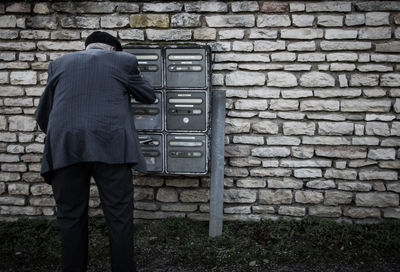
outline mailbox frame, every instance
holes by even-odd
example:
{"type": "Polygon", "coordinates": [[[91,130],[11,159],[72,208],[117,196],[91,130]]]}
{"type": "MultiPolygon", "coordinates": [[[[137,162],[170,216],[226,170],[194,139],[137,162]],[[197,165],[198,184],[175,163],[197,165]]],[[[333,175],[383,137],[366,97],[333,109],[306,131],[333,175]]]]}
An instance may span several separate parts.
{"type": "Polygon", "coordinates": [[[154,107],[154,104],[146,104],[136,103],[131,100],[131,103],[132,113],[134,117],[135,126],[138,131],[159,131],[161,132],[164,128],[165,121],[164,118],[165,107],[164,106],[164,98],[165,100],[163,93],[158,90],[154,92],[159,100],[159,101],[156,108],[159,109],[159,113],[157,119],[159,119],[160,125],[160,126],[153,128],[148,127],[144,127],[146,124],[144,126],[140,126],[141,124],[137,118],[134,112],[134,108],[136,107],[139,109],[146,109],[154,107]],[[134,105],[137,104],[137,106],[134,105]]]}
{"type": "MultiPolygon", "coordinates": [[[[161,171],[148,169],[146,170],[150,173],[164,173],[165,171],[165,138],[163,134],[161,133],[139,133],[138,135],[139,141],[142,136],[147,136],[153,139],[154,140],[155,138],[159,138],[160,142],[159,145],[162,146],[157,148],[160,152],[159,158],[161,161],[161,171]]],[[[147,149],[148,150],[150,150],[152,146],[150,144],[147,149]]],[[[143,146],[141,143],[140,146],[142,151],[143,146]]],[[[146,164],[147,166],[147,162],[146,160],[146,164]]],[[[147,150],[145,149],[144,149],[145,151],[147,150]]]]}
{"type": "Polygon", "coordinates": [[[207,152],[209,149],[209,144],[208,135],[203,133],[184,133],[186,134],[180,133],[169,133],[165,135],[164,146],[165,150],[164,155],[165,153],[165,171],[163,171],[167,174],[180,175],[204,175],[208,173],[209,156],[209,152],[207,152]],[[169,162],[168,158],[169,154],[169,137],[173,137],[176,136],[184,138],[187,138],[199,136],[204,137],[204,162],[205,170],[200,172],[178,171],[170,171],[169,168],[169,162]]]}
{"type": "MultiPolygon", "coordinates": [[[[192,89],[196,90],[201,89],[211,89],[211,51],[209,46],[199,45],[172,45],[170,46],[166,46],[164,52],[164,81],[165,79],[164,85],[167,90],[192,89]],[[168,65],[170,61],[168,59],[167,50],[186,50],[188,51],[197,50],[199,49],[204,50],[204,60],[205,64],[204,67],[205,73],[204,71],[205,79],[205,86],[196,86],[192,87],[184,86],[168,86],[167,80],[169,75],[167,75],[169,66],[168,65]]],[[[186,53],[182,53],[182,55],[189,55],[186,53]]],[[[191,55],[196,54],[194,53],[190,53],[191,55]]]]}
{"type": "Polygon", "coordinates": [[[193,133],[194,132],[205,132],[208,130],[209,120],[209,96],[206,91],[202,90],[191,91],[185,90],[169,90],[165,95],[164,101],[165,106],[164,110],[165,114],[165,123],[164,121],[166,131],[174,133],[179,132],[193,133]],[[168,128],[168,124],[167,122],[169,106],[168,95],[175,93],[183,94],[187,93],[188,95],[199,94],[204,94],[205,101],[203,102],[205,103],[204,108],[204,129],[174,129],[168,128]]]}

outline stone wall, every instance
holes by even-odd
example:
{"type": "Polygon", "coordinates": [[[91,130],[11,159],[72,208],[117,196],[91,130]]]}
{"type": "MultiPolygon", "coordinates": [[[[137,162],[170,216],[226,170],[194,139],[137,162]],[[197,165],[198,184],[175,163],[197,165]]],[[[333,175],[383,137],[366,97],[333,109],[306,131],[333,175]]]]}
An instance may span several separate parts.
{"type": "MultiPolygon", "coordinates": [[[[399,196],[400,140],[400,1],[218,1],[132,2],[126,1],[74,2],[8,2],[0,4],[0,216],[2,220],[23,216],[54,216],[55,211],[51,188],[45,184],[39,174],[44,135],[38,129],[33,117],[34,111],[46,83],[48,62],[66,53],[84,49],[84,40],[93,30],[103,29],[118,37],[124,43],[151,42],[183,42],[194,41],[213,47],[213,89],[227,89],[226,154],[224,209],[226,220],[244,220],[275,219],[280,217],[301,218],[308,215],[359,222],[374,221],[389,218],[400,218],[399,196]]],[[[210,177],[186,177],[140,176],[135,179],[135,219],[156,219],[171,216],[184,216],[199,220],[208,220],[210,177]]],[[[91,191],[90,212],[93,216],[101,213],[97,189],[93,186],[91,191]]]]}

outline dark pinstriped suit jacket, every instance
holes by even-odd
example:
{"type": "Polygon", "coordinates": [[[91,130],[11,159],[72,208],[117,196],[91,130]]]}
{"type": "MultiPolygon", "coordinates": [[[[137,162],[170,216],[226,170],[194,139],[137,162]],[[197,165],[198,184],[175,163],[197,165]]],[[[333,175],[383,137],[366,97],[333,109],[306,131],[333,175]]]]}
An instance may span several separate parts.
{"type": "Polygon", "coordinates": [[[147,81],[143,79],[137,67],[136,57],[128,53],[97,49],[89,49],[84,51],[68,54],[51,62],[48,69],[49,76],[46,88],[40,99],[35,115],[41,130],[46,133],[45,145],[42,163],[41,175],[50,183],[51,171],[80,162],[129,163],[137,170],[145,172],[146,168],[145,162],[141,153],[133,118],[130,107],[130,94],[136,100],[143,103],[152,103],[156,100],[153,89],[147,81]]]}

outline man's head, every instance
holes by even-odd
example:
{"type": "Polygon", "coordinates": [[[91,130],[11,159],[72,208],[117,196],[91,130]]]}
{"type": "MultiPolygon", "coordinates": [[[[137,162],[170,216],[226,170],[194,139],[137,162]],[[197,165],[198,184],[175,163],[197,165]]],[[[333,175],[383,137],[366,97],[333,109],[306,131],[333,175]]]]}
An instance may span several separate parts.
{"type": "Polygon", "coordinates": [[[112,47],[117,51],[122,51],[122,47],[120,41],[119,43],[118,39],[106,32],[98,31],[91,33],[86,39],[85,43],[85,47],[87,47],[91,44],[106,44],[112,47]]]}

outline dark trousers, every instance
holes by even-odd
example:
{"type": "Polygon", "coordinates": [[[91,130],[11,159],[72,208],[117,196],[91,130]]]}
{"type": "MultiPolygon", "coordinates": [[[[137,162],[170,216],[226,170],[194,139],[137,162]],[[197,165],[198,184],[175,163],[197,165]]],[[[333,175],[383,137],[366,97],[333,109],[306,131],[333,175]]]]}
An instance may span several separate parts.
{"type": "Polygon", "coordinates": [[[130,165],[124,164],[108,164],[97,162],[90,162],[86,163],[80,163],[64,168],[55,171],[51,179],[55,199],[57,206],[57,219],[60,227],[62,247],[62,272],[77,272],[86,271],[88,258],[88,209],[90,182],[92,176],[95,180],[99,191],[102,207],[109,230],[111,253],[111,264],[113,272],[130,272],[135,271],[133,256],[133,192],[132,175],[130,165]]]}

